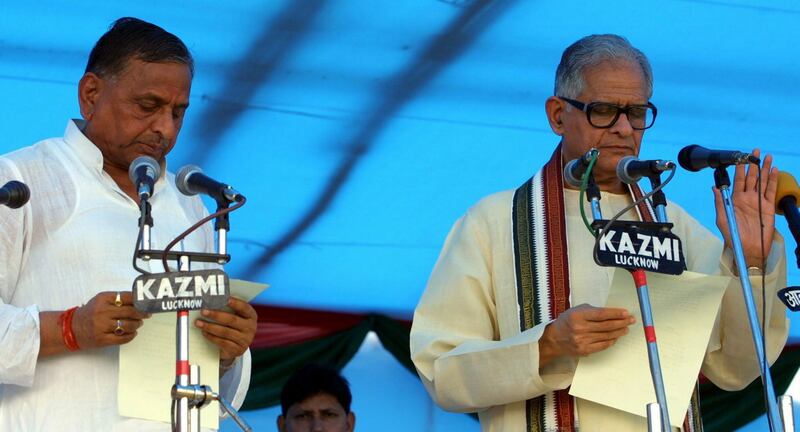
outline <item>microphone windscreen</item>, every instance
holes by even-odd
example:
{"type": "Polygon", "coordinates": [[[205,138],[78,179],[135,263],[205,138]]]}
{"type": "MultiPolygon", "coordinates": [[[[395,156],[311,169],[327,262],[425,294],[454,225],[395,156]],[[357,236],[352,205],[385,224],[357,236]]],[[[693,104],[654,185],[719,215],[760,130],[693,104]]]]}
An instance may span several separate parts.
{"type": "Polygon", "coordinates": [[[3,204],[4,204],[13,209],[19,208],[28,202],[30,197],[30,190],[26,184],[13,180],[7,183],[2,187],[3,193],[3,204]]]}
{"type": "Polygon", "coordinates": [[[638,160],[633,156],[626,156],[619,160],[616,171],[618,177],[623,183],[628,184],[633,184],[638,182],[639,178],[635,178],[629,175],[627,171],[627,166],[630,162],[638,160]]]}
{"type": "Polygon", "coordinates": [[[693,144],[685,147],[679,152],[678,157],[678,161],[680,166],[685,169],[689,171],[695,172],[699,170],[692,161],[692,155],[696,148],[704,149],[698,145],[693,144]]]}
{"type": "Polygon", "coordinates": [[[565,165],[563,175],[563,179],[566,184],[570,186],[575,188],[579,188],[582,182],[580,178],[576,178],[573,174],[573,171],[580,162],[579,158],[570,161],[565,165]]]}
{"type": "Polygon", "coordinates": [[[196,173],[202,173],[202,169],[195,165],[186,165],[180,169],[176,176],[175,183],[180,192],[186,195],[190,196],[198,194],[201,191],[199,191],[192,187],[188,180],[190,176],[196,173]]]}
{"type": "Polygon", "coordinates": [[[800,204],[800,188],[795,178],[789,173],[781,170],[778,175],[777,191],[775,200],[776,206],[776,214],[783,215],[784,213],[780,205],[781,200],[787,196],[794,197],[797,203],[800,204]]]}
{"type": "Polygon", "coordinates": [[[156,181],[161,175],[161,167],[157,161],[153,158],[149,156],[140,156],[134,159],[129,167],[129,177],[135,185],[137,181],[137,170],[142,167],[144,167],[150,170],[153,177],[156,181]]]}

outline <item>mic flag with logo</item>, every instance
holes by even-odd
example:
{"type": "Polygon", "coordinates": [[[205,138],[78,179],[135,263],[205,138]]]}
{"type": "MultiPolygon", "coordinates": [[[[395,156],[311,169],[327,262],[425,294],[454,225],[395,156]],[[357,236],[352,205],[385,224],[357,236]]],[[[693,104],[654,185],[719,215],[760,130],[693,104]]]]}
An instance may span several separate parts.
{"type": "MultiPolygon", "coordinates": [[[[686,269],[685,259],[682,249],[682,244],[679,238],[671,232],[673,224],[667,223],[629,221],[615,221],[606,231],[599,234],[599,242],[595,259],[596,263],[601,266],[622,267],[630,270],[641,269],[652,272],[675,275],[683,273],[686,269]]],[[[606,226],[607,220],[597,220],[591,225],[599,231],[606,226]]]]}
{"type": "Polygon", "coordinates": [[[795,312],[800,310],[800,287],[794,286],[792,287],[787,287],[782,289],[777,292],[778,297],[791,311],[795,312]]]}
{"type": "Polygon", "coordinates": [[[154,273],[141,275],[134,280],[133,287],[134,305],[137,310],[147,313],[172,312],[179,310],[220,309],[226,306],[229,298],[229,278],[224,271],[217,269],[210,270],[183,271],[160,273],[154,273]]]}

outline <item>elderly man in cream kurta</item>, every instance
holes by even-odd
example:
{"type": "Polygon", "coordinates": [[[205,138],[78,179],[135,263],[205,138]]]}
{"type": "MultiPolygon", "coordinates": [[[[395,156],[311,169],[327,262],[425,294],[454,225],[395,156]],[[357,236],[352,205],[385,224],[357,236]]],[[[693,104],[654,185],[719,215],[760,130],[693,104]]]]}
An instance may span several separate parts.
{"type": "MultiPolygon", "coordinates": [[[[577,359],[609,348],[636,320],[624,309],[604,308],[614,269],[597,266],[592,259],[593,238],[583,225],[578,206],[578,191],[558,188],[564,230],[561,243],[568,256],[568,308],[544,322],[523,326],[515,251],[515,191],[498,192],[478,202],[453,226],[415,313],[411,336],[411,354],[420,376],[432,397],[445,409],[479,413],[483,431],[646,431],[646,419],[588,401],[562,396],[571,383],[577,359]],[[568,414],[552,408],[559,397],[572,400],[568,414]],[[530,401],[541,400],[541,409],[532,410],[530,401]]],[[[632,202],[614,172],[621,157],[638,154],[644,130],[652,125],[655,115],[649,101],[652,91],[652,75],[647,58],[624,39],[613,35],[588,36],[566,49],[557,72],[555,94],[544,104],[552,130],[561,137],[561,146],[548,165],[561,164],[581,156],[593,146],[601,151],[593,175],[602,190],[603,213],[612,216],[632,202]]],[[[789,331],[784,306],[775,300],[774,291],[786,284],[783,244],[774,227],[774,200],[778,173],[767,155],[762,168],[764,229],[759,231],[757,167],[747,170],[737,166],[733,189],[735,208],[748,268],[754,287],[760,287],[761,273],[766,272],[766,347],[770,364],[778,357],[789,331]],[[768,254],[761,256],[762,237],[768,254]]],[[[700,371],[719,387],[729,390],[741,389],[759,375],[738,280],[733,278],[725,293],[700,371]]],[[[708,274],[738,275],[730,252],[727,226],[718,191],[714,190],[717,206],[717,224],[724,238],[723,243],[673,202],[668,205],[669,220],[675,224],[673,231],[682,239],[688,270],[708,274]]],[[[689,413],[683,429],[696,430],[700,421],[689,413]]],[[[623,219],[639,219],[637,211],[631,210],[623,219]]],[[[532,295],[538,299],[549,295],[546,288],[532,295]]],[[[761,295],[756,295],[757,310],[762,310],[761,295]]],[[[532,236],[545,236],[540,232],[532,229],[532,236]]]]}

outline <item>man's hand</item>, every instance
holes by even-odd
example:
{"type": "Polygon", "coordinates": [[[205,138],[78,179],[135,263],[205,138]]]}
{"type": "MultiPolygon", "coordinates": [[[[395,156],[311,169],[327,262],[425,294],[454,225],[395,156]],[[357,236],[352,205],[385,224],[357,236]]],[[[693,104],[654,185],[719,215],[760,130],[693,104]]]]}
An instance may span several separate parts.
{"type": "Polygon", "coordinates": [[[73,317],[72,328],[77,342],[81,349],[99,348],[106,346],[124,344],[134,339],[137,334],[137,329],[143,325],[143,320],[150,315],[138,311],[133,306],[133,296],[131,292],[100,292],[86,304],[76,310],[73,317]],[[115,332],[119,323],[122,330],[115,332]],[[120,302],[115,305],[118,295],[120,302]]]}
{"type": "Polygon", "coordinates": [[[568,309],[559,315],[556,320],[547,325],[542,336],[539,341],[540,369],[557,357],[566,356],[572,357],[584,356],[607,349],[615,343],[617,339],[628,333],[628,326],[634,323],[635,319],[627,310],[618,308],[602,308],[584,304],[568,309]]]}
{"type": "Polygon", "coordinates": [[[242,355],[247,349],[255,336],[257,324],[257,314],[254,308],[245,301],[231,297],[227,304],[234,310],[235,314],[223,311],[211,310],[202,310],[202,316],[209,320],[201,319],[195,320],[195,325],[202,330],[203,336],[220,348],[220,361],[229,362],[242,355]]]}
{"type": "MultiPolygon", "coordinates": [[[[759,169],[753,164],[748,165],[746,172],[743,165],[736,165],[734,180],[732,187],[732,201],[737,222],[745,259],[748,266],[762,267],[763,258],[768,255],[772,245],[774,231],[775,209],[775,202],[777,187],[778,170],[772,167],[772,155],[767,155],[760,170],[761,174],[761,189],[762,193],[761,212],[763,223],[763,232],[760,225],[759,216],[759,192],[757,184],[759,169]],[[762,234],[763,240],[764,253],[762,256],[762,234]]],[[[732,245],[726,216],[720,191],[714,187],[716,211],[716,223],[724,239],[726,247],[732,249],[732,245]]],[[[759,149],[753,149],[753,155],[757,157],[761,154],[759,149]]]]}

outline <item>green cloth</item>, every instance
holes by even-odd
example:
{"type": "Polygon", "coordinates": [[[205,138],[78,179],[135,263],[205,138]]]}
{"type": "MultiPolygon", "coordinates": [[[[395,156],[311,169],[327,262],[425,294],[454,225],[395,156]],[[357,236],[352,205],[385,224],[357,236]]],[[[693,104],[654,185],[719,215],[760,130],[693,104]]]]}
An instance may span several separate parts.
{"type": "MultiPolygon", "coordinates": [[[[315,363],[330,366],[340,370],[348,363],[357,352],[368,332],[375,331],[384,348],[389,352],[411,373],[416,377],[416,371],[410,358],[408,324],[382,315],[370,314],[354,327],[320,339],[279,347],[252,350],[252,370],[250,386],[242,411],[260,409],[279,405],[281,387],[296,369],[308,363],[315,363]]],[[[700,385],[701,396],[700,400],[704,431],[709,432],[734,430],[747,424],[765,413],[762,382],[758,379],[742,390],[735,392],[722,391],[709,381],[700,385]]],[[[800,349],[787,348],[770,368],[777,395],[783,395],[800,366],[800,349]]]]}
{"type": "MultiPolygon", "coordinates": [[[[710,382],[706,382],[700,385],[701,396],[700,401],[704,424],[705,432],[726,431],[731,431],[743,426],[758,418],[766,412],[764,401],[763,387],[760,377],[740,391],[728,392],[720,389],[710,382]]],[[[784,350],[770,369],[776,395],[779,396],[784,394],[795,375],[800,364],[800,349],[790,348],[784,350]]]]}

